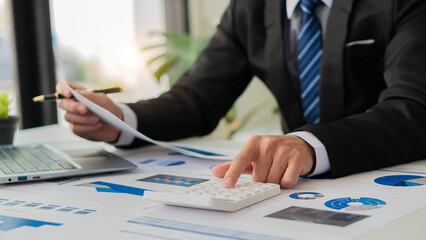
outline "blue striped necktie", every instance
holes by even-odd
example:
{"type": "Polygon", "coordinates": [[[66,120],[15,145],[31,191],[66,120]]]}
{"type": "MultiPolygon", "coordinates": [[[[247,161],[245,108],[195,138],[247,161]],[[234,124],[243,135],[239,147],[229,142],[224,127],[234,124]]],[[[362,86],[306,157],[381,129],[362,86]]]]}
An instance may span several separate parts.
{"type": "Polygon", "coordinates": [[[319,123],[319,91],[320,69],[320,64],[322,53],[322,40],[321,27],[320,23],[315,15],[315,9],[319,4],[320,0],[300,0],[300,7],[303,11],[300,31],[297,37],[298,41],[298,55],[299,73],[302,105],[303,109],[303,113],[306,124],[315,123],[319,123]]]}

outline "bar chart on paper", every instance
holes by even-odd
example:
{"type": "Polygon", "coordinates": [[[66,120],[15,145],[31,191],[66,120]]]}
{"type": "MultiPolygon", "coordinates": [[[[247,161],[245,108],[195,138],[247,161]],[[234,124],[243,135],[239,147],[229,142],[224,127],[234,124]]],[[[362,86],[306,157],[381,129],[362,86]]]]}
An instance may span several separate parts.
{"type": "Polygon", "coordinates": [[[159,174],[153,176],[141,179],[138,179],[138,181],[163,184],[179,186],[188,187],[207,181],[208,181],[208,179],[204,179],[187,177],[170,175],[159,174]]]}
{"type": "Polygon", "coordinates": [[[23,211],[27,210],[48,211],[55,211],[65,213],[69,213],[81,215],[87,215],[92,214],[98,211],[94,209],[85,208],[81,208],[69,206],[65,206],[60,204],[56,204],[46,203],[39,201],[35,201],[17,200],[5,198],[0,198],[0,206],[8,207],[12,207],[16,210],[23,211]]]}
{"type": "Polygon", "coordinates": [[[25,218],[16,217],[10,216],[0,215],[0,231],[10,231],[18,228],[25,227],[31,227],[36,228],[49,225],[50,226],[60,226],[64,224],[60,223],[57,223],[38,220],[25,218]]]}
{"type": "Polygon", "coordinates": [[[127,221],[131,223],[143,225],[154,227],[161,228],[165,230],[172,230],[203,235],[227,239],[253,240],[259,240],[257,239],[268,240],[288,240],[288,238],[275,237],[270,235],[253,233],[230,229],[216,227],[204,225],[194,224],[177,221],[170,220],[143,216],[127,221]]]}
{"type": "Polygon", "coordinates": [[[144,192],[147,191],[151,191],[147,189],[133,187],[124,185],[117,184],[101,181],[96,181],[94,182],[87,183],[76,185],[79,186],[95,188],[97,192],[112,193],[118,193],[135,195],[139,196],[143,196],[144,192]]]}
{"type": "Polygon", "coordinates": [[[210,175],[213,167],[224,163],[223,160],[202,159],[185,155],[181,153],[177,152],[173,152],[169,150],[165,149],[153,149],[139,154],[135,154],[127,159],[137,165],[139,169],[159,171],[160,172],[168,172],[191,173],[191,174],[196,173],[202,175],[206,174],[210,175]]]}
{"type": "Polygon", "coordinates": [[[150,159],[146,160],[138,162],[140,164],[144,164],[142,165],[149,164],[155,162],[156,162],[156,165],[161,166],[167,166],[165,167],[172,166],[177,166],[186,164],[186,162],[185,161],[177,160],[173,160],[161,161],[154,159],[150,159]]]}

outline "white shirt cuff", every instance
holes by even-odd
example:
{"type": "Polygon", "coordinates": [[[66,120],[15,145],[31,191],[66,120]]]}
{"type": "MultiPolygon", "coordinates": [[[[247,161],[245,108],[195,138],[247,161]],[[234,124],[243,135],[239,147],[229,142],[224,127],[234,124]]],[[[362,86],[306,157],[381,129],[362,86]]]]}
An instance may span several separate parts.
{"type": "Polygon", "coordinates": [[[315,153],[316,157],[316,165],[314,171],[308,176],[313,176],[321,174],[326,172],[330,170],[330,164],[328,154],[325,147],[319,139],[314,135],[310,132],[304,131],[299,131],[297,132],[293,132],[288,134],[297,136],[307,142],[310,146],[314,148],[315,153]]]}
{"type": "MultiPolygon", "coordinates": [[[[133,110],[127,105],[121,103],[117,103],[117,106],[121,109],[123,117],[124,122],[134,129],[137,129],[137,117],[133,110]]],[[[129,145],[133,142],[134,138],[134,136],[126,132],[121,131],[118,141],[113,144],[115,146],[124,146],[129,145]]]]}

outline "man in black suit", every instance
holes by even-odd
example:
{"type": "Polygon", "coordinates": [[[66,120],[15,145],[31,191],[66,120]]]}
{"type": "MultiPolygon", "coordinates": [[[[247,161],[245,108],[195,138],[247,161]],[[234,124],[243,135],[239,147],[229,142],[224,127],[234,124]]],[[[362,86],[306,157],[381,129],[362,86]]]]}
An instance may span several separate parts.
{"type": "MultiPolygon", "coordinates": [[[[216,167],[213,171],[214,175],[225,178],[224,187],[232,187],[242,173],[251,173],[254,181],[279,183],[283,187],[293,187],[300,175],[325,174],[331,178],[426,158],[426,0],[304,0],[298,1],[264,0],[234,0],[228,7],[209,45],[201,54],[191,69],[184,74],[171,90],[156,99],[118,106],[102,94],[85,94],[85,96],[98,103],[154,139],[169,140],[207,134],[215,128],[219,120],[243,91],[254,76],[258,76],[274,94],[283,117],[282,126],[286,135],[276,136],[252,136],[234,160],[216,167]]],[[[71,124],[72,131],[81,136],[93,140],[140,145],[138,140],[124,140],[127,135],[102,122],[83,105],[71,99],[63,99],[59,106],[67,111],[65,117],[71,124]]],[[[62,83],[56,89],[65,96],[71,96],[62,83]]]]}

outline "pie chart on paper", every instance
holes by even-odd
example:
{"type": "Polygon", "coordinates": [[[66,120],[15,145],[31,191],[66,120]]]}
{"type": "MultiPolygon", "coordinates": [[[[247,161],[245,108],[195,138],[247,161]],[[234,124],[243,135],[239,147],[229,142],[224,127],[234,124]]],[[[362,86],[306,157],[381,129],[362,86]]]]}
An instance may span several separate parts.
{"type": "Polygon", "coordinates": [[[325,205],[326,206],[330,208],[338,210],[353,211],[357,211],[372,210],[380,208],[386,205],[387,204],[383,200],[372,198],[365,197],[357,198],[346,197],[344,198],[333,199],[326,202],[325,205]]]}
{"type": "Polygon", "coordinates": [[[390,176],[386,176],[380,177],[375,179],[374,182],[381,185],[399,187],[413,187],[426,185],[426,177],[417,175],[388,175],[390,176]]]}
{"type": "Polygon", "coordinates": [[[302,200],[313,200],[315,199],[324,197],[324,195],[320,193],[316,192],[297,192],[292,194],[288,197],[295,199],[302,200]]]}

